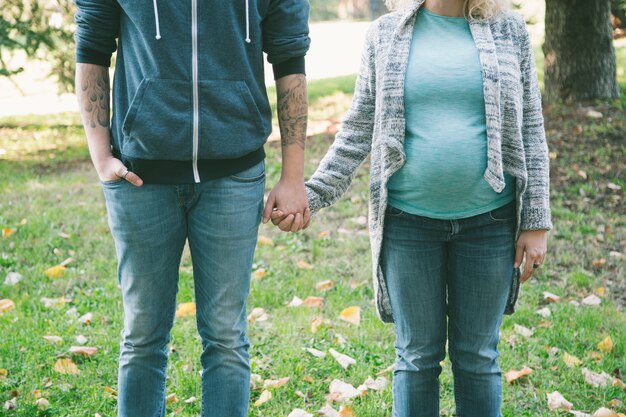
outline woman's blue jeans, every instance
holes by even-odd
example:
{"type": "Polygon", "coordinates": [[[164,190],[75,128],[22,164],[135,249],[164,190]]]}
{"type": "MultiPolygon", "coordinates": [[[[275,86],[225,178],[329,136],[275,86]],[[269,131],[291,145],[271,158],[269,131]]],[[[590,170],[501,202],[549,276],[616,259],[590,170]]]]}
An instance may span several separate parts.
{"type": "Polygon", "coordinates": [[[148,184],[138,188],[123,180],[103,183],[110,227],[115,241],[118,259],[118,276],[123,295],[124,321],[119,361],[118,394],[118,415],[125,417],[165,417],[166,371],[169,339],[175,313],[180,261],[186,240],[188,240],[192,258],[198,330],[202,340],[202,417],[243,417],[248,415],[250,369],[248,352],[249,342],[246,336],[246,307],[252,263],[263,206],[265,168],[263,162],[236,175],[197,184],[168,185],[148,184]]]}
{"type": "Polygon", "coordinates": [[[514,202],[482,215],[456,220],[439,220],[408,214],[392,207],[387,208],[385,221],[381,263],[390,298],[395,325],[397,357],[393,383],[394,404],[393,417],[439,417],[439,376],[442,370],[440,363],[445,357],[447,340],[454,378],[456,413],[457,417],[500,417],[502,396],[501,374],[497,361],[498,353],[499,330],[513,277],[516,212],[514,202]]]}

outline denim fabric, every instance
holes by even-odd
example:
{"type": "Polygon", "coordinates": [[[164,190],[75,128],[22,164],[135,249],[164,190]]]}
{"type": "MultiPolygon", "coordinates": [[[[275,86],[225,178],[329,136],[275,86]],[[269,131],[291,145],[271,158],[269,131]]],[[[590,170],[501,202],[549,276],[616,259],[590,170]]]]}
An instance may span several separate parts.
{"type": "Polygon", "coordinates": [[[393,385],[394,402],[393,417],[439,417],[439,376],[441,372],[440,362],[445,358],[447,341],[454,377],[454,388],[457,417],[501,417],[501,372],[497,363],[499,331],[513,276],[516,211],[514,202],[505,206],[484,214],[459,220],[439,220],[408,214],[391,206],[387,207],[381,258],[381,264],[388,289],[395,323],[397,357],[393,385]]]}
{"type": "Polygon", "coordinates": [[[175,313],[180,261],[185,242],[189,242],[193,265],[198,330],[202,340],[202,417],[246,417],[249,400],[249,344],[246,334],[246,299],[248,294],[251,268],[263,206],[265,168],[263,162],[236,175],[197,184],[172,185],[147,184],[138,188],[123,180],[103,183],[109,221],[119,260],[118,276],[123,295],[124,317],[119,363],[118,397],[119,417],[165,417],[165,387],[169,337],[175,313]]]}

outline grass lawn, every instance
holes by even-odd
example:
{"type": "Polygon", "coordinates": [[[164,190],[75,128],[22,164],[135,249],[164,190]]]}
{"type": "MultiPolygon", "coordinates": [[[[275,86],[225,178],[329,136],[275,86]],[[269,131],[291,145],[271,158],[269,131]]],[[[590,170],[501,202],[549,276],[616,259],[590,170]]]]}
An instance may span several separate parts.
{"type": "MultiPolygon", "coordinates": [[[[78,115],[0,120],[0,225],[9,236],[0,238],[0,298],[13,300],[15,307],[0,314],[0,405],[16,397],[16,409],[0,408],[1,416],[115,416],[117,359],[122,310],[112,238],[109,234],[101,189],[88,157],[78,115]],[[70,347],[82,345],[76,338],[83,335],[86,346],[99,348],[91,358],[70,353],[70,347]],[[58,360],[70,358],[78,367],[77,375],[55,371],[58,360]],[[51,278],[43,272],[71,257],[71,261],[61,277],[51,278]],[[3,283],[10,272],[19,273],[23,279],[14,285],[3,283]],[[35,401],[41,396],[51,403],[46,411],[38,411],[35,401]],[[49,342],[43,336],[60,336],[60,340],[49,342]]],[[[548,261],[523,288],[518,312],[504,320],[500,349],[502,373],[527,366],[534,372],[512,384],[504,383],[504,417],[566,415],[564,411],[549,411],[546,394],[557,390],[579,410],[590,413],[602,406],[626,414],[626,388],[617,386],[594,387],[585,381],[582,368],[626,381],[626,279],[624,255],[626,249],[625,172],[626,105],[621,102],[597,104],[601,119],[588,118],[586,110],[555,106],[546,109],[546,123],[552,160],[552,196],[555,227],[551,237],[548,261]],[[586,307],[581,300],[595,293],[600,305],[586,307]],[[544,290],[562,297],[553,304],[544,299],[544,290]],[[536,310],[548,308],[552,315],[543,318],[536,310]],[[613,346],[597,345],[610,336],[613,346]],[[532,331],[528,336],[520,325],[532,331]]],[[[378,321],[372,303],[369,245],[363,218],[367,211],[368,171],[362,167],[346,196],[334,208],[321,211],[304,234],[284,234],[269,225],[259,228],[265,242],[257,247],[249,309],[265,308],[269,320],[250,323],[252,370],[262,380],[290,377],[283,387],[268,388],[274,398],[258,406],[254,405],[264,391],[261,382],[252,390],[250,416],[286,416],[296,407],[314,414],[325,405],[330,383],[336,378],[357,386],[381,371],[390,383],[393,374],[383,371],[394,362],[393,328],[378,321]],[[326,300],[321,308],[286,306],[293,297],[321,296],[326,300]],[[361,322],[358,327],[337,318],[341,311],[348,306],[361,307],[361,322]],[[357,360],[346,371],[328,354],[330,347],[357,360]],[[328,291],[316,289],[316,283],[331,279],[335,286],[328,291]],[[312,333],[311,321],[317,316],[329,320],[312,333]],[[316,358],[302,348],[314,348],[327,353],[325,358],[316,358]]],[[[167,394],[175,394],[168,406],[168,415],[195,416],[199,414],[200,382],[200,344],[193,315],[176,318],[170,349],[167,394]]],[[[311,83],[312,125],[320,127],[308,142],[306,176],[310,175],[332,141],[336,123],[347,108],[354,76],[311,83]]],[[[354,399],[351,406],[357,417],[390,417],[392,392],[388,387],[354,399]]],[[[187,253],[182,264],[178,303],[193,302],[192,267],[187,253]]],[[[442,415],[454,416],[450,364],[446,358],[442,379],[442,415]]],[[[267,145],[268,187],[276,183],[280,170],[280,146],[276,141],[267,145]]]]}

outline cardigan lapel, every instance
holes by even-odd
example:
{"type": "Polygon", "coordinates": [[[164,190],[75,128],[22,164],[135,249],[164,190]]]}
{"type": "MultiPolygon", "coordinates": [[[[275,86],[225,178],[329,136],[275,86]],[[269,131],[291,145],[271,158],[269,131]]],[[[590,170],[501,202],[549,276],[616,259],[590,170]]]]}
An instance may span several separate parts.
{"type": "Polygon", "coordinates": [[[484,178],[494,190],[499,193],[503,190],[505,185],[501,153],[501,125],[500,102],[500,75],[496,47],[489,23],[485,21],[470,21],[470,27],[476,46],[478,50],[483,71],[483,83],[485,104],[487,136],[488,143],[487,168],[484,174],[484,178]]]}

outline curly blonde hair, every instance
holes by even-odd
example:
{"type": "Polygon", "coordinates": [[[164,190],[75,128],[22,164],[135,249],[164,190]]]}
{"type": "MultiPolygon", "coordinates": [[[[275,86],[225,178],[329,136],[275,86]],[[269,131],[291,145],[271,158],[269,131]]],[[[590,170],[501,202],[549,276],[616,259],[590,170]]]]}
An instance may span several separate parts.
{"type": "MultiPolygon", "coordinates": [[[[490,19],[496,16],[501,12],[509,8],[510,4],[510,0],[465,0],[465,14],[469,19],[486,20],[490,19]]],[[[407,7],[415,2],[417,0],[385,0],[387,7],[391,10],[398,10],[407,7]]]]}

